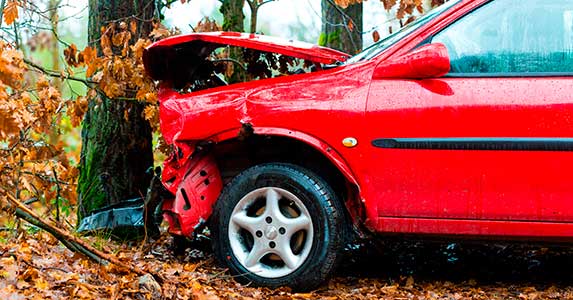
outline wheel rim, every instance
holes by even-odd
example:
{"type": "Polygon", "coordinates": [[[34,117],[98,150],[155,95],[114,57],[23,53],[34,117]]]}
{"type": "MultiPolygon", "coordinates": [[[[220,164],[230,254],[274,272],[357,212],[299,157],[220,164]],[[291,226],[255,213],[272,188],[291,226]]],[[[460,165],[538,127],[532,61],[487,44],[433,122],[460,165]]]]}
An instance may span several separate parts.
{"type": "Polygon", "coordinates": [[[237,260],[249,271],[261,277],[274,278],[285,276],[297,270],[304,262],[308,256],[312,247],[313,235],[313,226],[311,217],[306,207],[298,197],[284,189],[273,187],[265,187],[254,190],[243,197],[237,204],[231,214],[229,224],[229,240],[232,251],[237,260]]]}

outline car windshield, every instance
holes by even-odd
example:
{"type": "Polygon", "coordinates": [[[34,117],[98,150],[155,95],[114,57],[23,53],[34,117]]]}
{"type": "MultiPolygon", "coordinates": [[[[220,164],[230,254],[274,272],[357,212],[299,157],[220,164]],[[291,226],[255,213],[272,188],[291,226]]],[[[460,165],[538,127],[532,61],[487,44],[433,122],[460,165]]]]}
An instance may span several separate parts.
{"type": "Polygon", "coordinates": [[[444,4],[428,12],[402,28],[398,31],[392,34],[368,47],[358,54],[346,61],[346,64],[348,64],[363,60],[371,59],[384,51],[391,45],[395,43],[430,21],[447,10],[462,1],[460,0],[450,0],[444,4]]]}

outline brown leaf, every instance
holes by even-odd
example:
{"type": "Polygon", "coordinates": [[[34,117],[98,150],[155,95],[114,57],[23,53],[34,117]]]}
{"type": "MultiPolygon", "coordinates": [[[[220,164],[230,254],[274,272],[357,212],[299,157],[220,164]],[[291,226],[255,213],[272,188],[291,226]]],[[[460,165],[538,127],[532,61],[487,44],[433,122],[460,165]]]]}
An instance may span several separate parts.
{"type": "MultiPolygon", "coordinates": [[[[401,5],[396,14],[397,19],[401,19],[404,18],[404,17],[406,13],[406,7],[401,5]]],[[[400,25],[403,26],[403,24],[400,25]]]]}
{"type": "Polygon", "coordinates": [[[130,21],[130,30],[132,34],[136,34],[137,30],[137,22],[133,19],[131,20],[130,21]]]}
{"type": "Polygon", "coordinates": [[[109,34],[112,30],[111,24],[108,28],[104,27],[101,28],[101,32],[102,32],[100,40],[100,44],[102,51],[105,56],[112,56],[113,54],[111,42],[109,35],[109,34]]]}
{"type": "Polygon", "coordinates": [[[444,0],[432,0],[431,5],[433,7],[435,7],[441,5],[446,1],[444,0]]]}
{"type": "Polygon", "coordinates": [[[77,51],[77,46],[73,43],[65,49],[64,50],[64,55],[66,63],[74,67],[77,67],[79,63],[78,64],[77,51]]]}
{"type": "Polygon", "coordinates": [[[350,19],[347,25],[349,31],[352,32],[354,29],[354,22],[351,20],[350,19]]]}
{"type": "Polygon", "coordinates": [[[204,17],[203,19],[198,22],[194,28],[195,32],[206,32],[221,31],[222,27],[217,24],[215,20],[213,20],[208,17],[204,17]]]}
{"type": "Polygon", "coordinates": [[[346,9],[350,4],[350,0],[334,0],[334,1],[336,4],[337,5],[344,9],[346,9]]]}
{"type": "Polygon", "coordinates": [[[79,55],[81,62],[87,66],[86,75],[86,77],[90,77],[94,74],[97,69],[98,65],[97,62],[97,53],[95,49],[91,47],[87,46],[79,55]]]}
{"type": "Polygon", "coordinates": [[[380,33],[379,35],[378,31],[374,30],[376,31],[373,31],[372,36],[374,42],[378,42],[380,39],[380,33]]]}
{"type": "Polygon", "coordinates": [[[80,125],[84,115],[87,110],[88,106],[88,102],[86,98],[87,97],[79,97],[74,101],[69,101],[66,103],[68,108],[67,110],[67,114],[69,117],[71,122],[74,127],[80,125]]]}
{"type": "Polygon", "coordinates": [[[4,20],[6,24],[7,25],[11,25],[18,17],[18,6],[20,5],[19,1],[15,0],[9,0],[5,5],[3,12],[4,16],[4,20]]]}
{"type": "Polygon", "coordinates": [[[170,34],[168,30],[163,28],[155,28],[157,29],[153,29],[149,36],[155,39],[159,39],[164,38],[169,36],[170,34]]]}
{"type": "Polygon", "coordinates": [[[406,25],[414,21],[416,18],[415,16],[411,16],[406,20],[407,21],[403,24],[406,25]]]}
{"type": "Polygon", "coordinates": [[[382,4],[383,2],[384,7],[386,10],[390,10],[397,2],[397,0],[381,0],[382,4]]]}
{"type": "Polygon", "coordinates": [[[122,32],[119,32],[113,35],[112,40],[112,45],[118,47],[123,45],[125,40],[126,40],[128,32],[124,32],[126,31],[122,32]]]}

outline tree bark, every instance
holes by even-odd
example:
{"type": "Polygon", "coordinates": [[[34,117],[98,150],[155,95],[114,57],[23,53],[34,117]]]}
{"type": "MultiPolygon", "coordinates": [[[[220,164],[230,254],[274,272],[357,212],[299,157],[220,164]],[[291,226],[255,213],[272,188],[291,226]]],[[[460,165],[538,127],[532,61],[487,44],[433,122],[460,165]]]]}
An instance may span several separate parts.
{"type": "MultiPolygon", "coordinates": [[[[144,105],[135,101],[130,101],[110,99],[104,95],[100,94],[89,100],[88,110],[83,121],[82,136],[82,145],[78,186],[78,224],[93,211],[113,205],[121,204],[125,200],[144,197],[151,179],[152,175],[148,170],[153,164],[151,126],[142,116],[144,105]]],[[[101,50],[99,41],[101,34],[101,28],[106,26],[111,22],[124,21],[128,23],[132,16],[145,21],[139,25],[138,32],[132,36],[132,42],[141,37],[147,37],[152,27],[151,22],[155,7],[155,0],[132,0],[128,1],[112,0],[89,0],[89,17],[88,40],[89,45],[96,48],[101,55],[101,50]]]]}
{"type": "Polygon", "coordinates": [[[221,6],[220,11],[223,15],[224,19],[222,27],[223,31],[227,31],[244,32],[244,19],[243,8],[246,0],[223,0],[221,6]]]}
{"type": "Polygon", "coordinates": [[[322,8],[322,30],[319,41],[320,45],[339,50],[352,55],[360,52],[362,48],[363,14],[363,4],[361,3],[351,5],[344,9],[336,5],[333,0],[322,0],[321,4],[322,8]]]}
{"type": "Polygon", "coordinates": [[[256,33],[257,24],[258,16],[258,9],[260,6],[259,0],[246,0],[249,7],[251,11],[250,20],[250,33],[256,33]]]}
{"type": "Polygon", "coordinates": [[[257,24],[258,14],[258,10],[259,6],[257,5],[255,5],[251,7],[250,27],[250,33],[256,33],[257,24]]]}
{"type": "MultiPolygon", "coordinates": [[[[223,0],[221,6],[220,11],[223,15],[224,20],[222,27],[223,31],[244,32],[244,19],[243,8],[246,0],[223,0]]],[[[243,81],[245,74],[244,70],[237,66],[234,66],[234,70],[233,74],[226,79],[230,83],[234,83],[243,81]]],[[[242,49],[235,47],[231,47],[230,50],[229,56],[234,59],[238,61],[243,61],[242,57],[242,49]]]]}

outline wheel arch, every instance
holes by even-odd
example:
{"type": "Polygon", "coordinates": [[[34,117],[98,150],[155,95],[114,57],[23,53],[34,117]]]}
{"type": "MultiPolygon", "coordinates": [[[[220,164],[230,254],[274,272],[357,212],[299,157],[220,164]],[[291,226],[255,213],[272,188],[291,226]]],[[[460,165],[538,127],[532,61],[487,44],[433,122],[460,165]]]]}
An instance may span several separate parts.
{"type": "Polygon", "coordinates": [[[216,142],[211,150],[220,171],[224,184],[242,171],[254,165],[271,162],[278,162],[291,163],[308,169],[325,179],[344,203],[347,215],[352,222],[354,231],[362,235],[361,224],[365,217],[365,212],[360,195],[360,187],[353,173],[340,154],[325,142],[303,132],[281,128],[243,126],[243,128],[221,133],[212,139],[216,142]]]}

